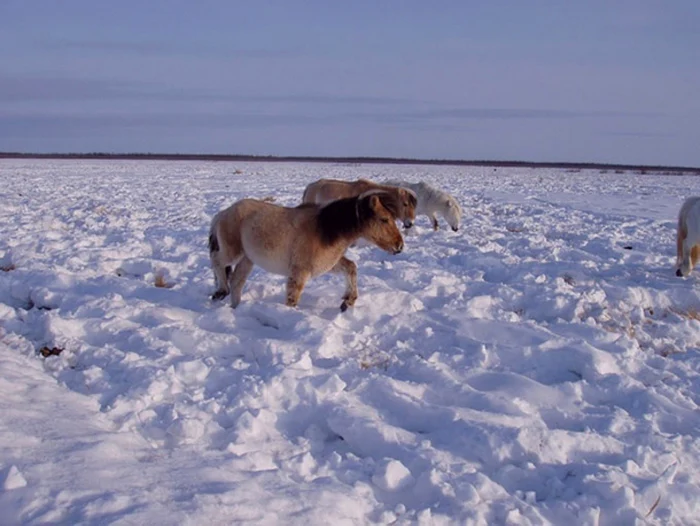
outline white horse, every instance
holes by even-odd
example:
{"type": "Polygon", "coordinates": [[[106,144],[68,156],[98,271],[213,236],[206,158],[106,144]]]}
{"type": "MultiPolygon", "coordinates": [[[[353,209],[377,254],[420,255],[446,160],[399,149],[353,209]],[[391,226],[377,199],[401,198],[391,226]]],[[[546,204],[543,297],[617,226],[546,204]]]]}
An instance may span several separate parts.
{"type": "Polygon", "coordinates": [[[426,215],[430,218],[434,230],[438,230],[439,226],[436,214],[441,215],[447,222],[454,232],[459,229],[462,211],[460,205],[453,196],[422,181],[415,183],[398,180],[390,180],[383,183],[387,185],[397,186],[411,190],[416,194],[417,198],[416,215],[426,215]]]}
{"type": "Polygon", "coordinates": [[[683,204],[680,210],[678,218],[677,239],[677,252],[676,275],[680,277],[688,276],[700,258],[700,197],[689,197],[683,204]]]}

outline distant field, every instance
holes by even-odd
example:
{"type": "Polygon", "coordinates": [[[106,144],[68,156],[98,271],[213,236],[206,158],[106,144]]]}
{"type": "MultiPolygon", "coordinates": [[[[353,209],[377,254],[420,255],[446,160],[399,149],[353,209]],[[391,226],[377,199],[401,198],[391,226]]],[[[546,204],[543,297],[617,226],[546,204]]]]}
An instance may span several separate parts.
{"type": "Polygon", "coordinates": [[[227,525],[231,524],[568,525],[698,524],[700,477],[700,268],[685,280],[674,274],[676,214],[688,194],[700,195],[700,178],[688,173],[669,178],[621,168],[559,168],[299,162],[30,159],[0,161],[0,497],[1,524],[88,524],[227,525]],[[425,215],[404,235],[406,249],[394,256],[363,243],[348,250],[348,257],[357,262],[359,297],[355,306],[341,314],[342,277],[329,274],[310,280],[296,309],[285,307],[285,279],[256,269],[249,278],[238,309],[209,299],[214,287],[207,246],[208,227],[214,213],[243,197],[272,198],[282,205],[298,205],[305,185],[321,177],[424,180],[455,195],[463,209],[461,228],[455,233],[441,220],[437,233],[425,215]]]}
{"type": "Polygon", "coordinates": [[[492,167],[548,168],[570,170],[600,170],[607,174],[611,171],[618,173],[631,172],[643,174],[653,174],[674,175],[693,174],[700,175],[700,167],[663,166],[595,163],[568,163],[476,160],[454,160],[366,157],[316,157],[294,156],[262,156],[211,154],[170,154],[128,153],[124,154],[102,153],[37,154],[27,153],[0,152],[0,159],[36,159],[115,160],[159,160],[251,162],[309,162],[332,163],[383,164],[428,165],[492,167]]]}

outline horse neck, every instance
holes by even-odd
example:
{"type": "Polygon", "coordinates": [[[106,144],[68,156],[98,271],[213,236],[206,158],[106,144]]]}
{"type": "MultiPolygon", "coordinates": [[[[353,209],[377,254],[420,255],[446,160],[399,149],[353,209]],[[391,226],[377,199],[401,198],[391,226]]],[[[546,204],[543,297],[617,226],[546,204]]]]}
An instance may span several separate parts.
{"type": "Polygon", "coordinates": [[[362,231],[360,217],[360,212],[357,198],[349,198],[333,201],[320,209],[317,218],[317,222],[320,235],[323,242],[328,245],[343,243],[349,245],[362,236],[362,231]]]}

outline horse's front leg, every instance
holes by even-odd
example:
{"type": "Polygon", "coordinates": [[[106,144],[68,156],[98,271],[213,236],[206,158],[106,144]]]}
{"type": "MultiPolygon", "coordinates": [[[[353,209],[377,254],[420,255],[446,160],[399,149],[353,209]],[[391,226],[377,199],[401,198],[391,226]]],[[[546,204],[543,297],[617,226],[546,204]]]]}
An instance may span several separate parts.
{"type": "Polygon", "coordinates": [[[244,285],[254,266],[253,262],[248,258],[244,256],[237,264],[233,271],[228,277],[228,284],[231,296],[230,299],[230,304],[232,308],[236,308],[240,304],[242,290],[244,285]]]}
{"type": "Polygon", "coordinates": [[[428,215],[432,223],[434,231],[437,231],[439,228],[439,226],[437,218],[435,214],[436,213],[432,213],[428,215]]]}
{"type": "Polygon", "coordinates": [[[330,271],[336,273],[341,273],[345,276],[346,282],[346,289],[343,297],[343,301],[340,307],[341,312],[345,312],[347,308],[353,306],[358,296],[357,283],[357,267],[355,263],[343,256],[330,271]]]}
{"type": "Polygon", "coordinates": [[[307,272],[297,270],[293,270],[287,281],[287,294],[286,305],[292,307],[296,307],[306,282],[309,277],[309,273],[307,272]]]}

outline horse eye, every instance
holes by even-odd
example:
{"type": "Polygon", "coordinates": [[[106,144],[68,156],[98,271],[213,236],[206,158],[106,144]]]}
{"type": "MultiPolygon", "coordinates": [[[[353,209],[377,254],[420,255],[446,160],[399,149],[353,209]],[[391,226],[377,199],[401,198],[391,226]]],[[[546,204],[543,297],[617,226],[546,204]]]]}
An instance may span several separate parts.
{"type": "Polygon", "coordinates": [[[389,219],[383,218],[381,221],[384,223],[388,224],[389,223],[389,219]]]}

